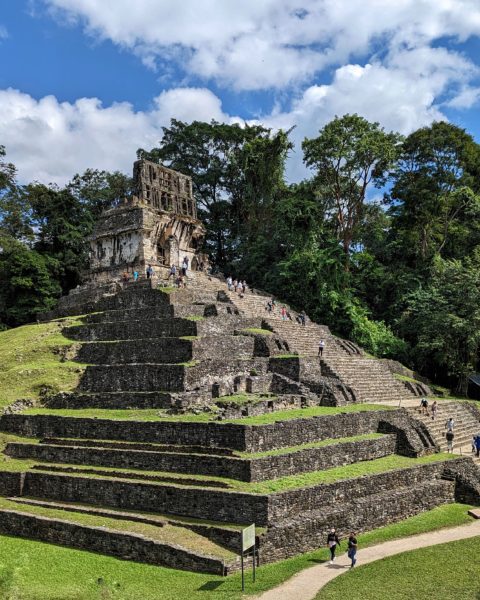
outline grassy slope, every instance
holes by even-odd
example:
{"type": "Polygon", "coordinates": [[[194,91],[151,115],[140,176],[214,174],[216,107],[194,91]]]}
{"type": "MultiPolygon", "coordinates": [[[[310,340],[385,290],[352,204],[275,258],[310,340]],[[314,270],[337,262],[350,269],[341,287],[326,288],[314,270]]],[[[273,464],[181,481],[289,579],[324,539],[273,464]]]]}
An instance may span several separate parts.
{"type": "Polygon", "coordinates": [[[67,360],[63,360],[63,352],[74,343],[61,335],[61,329],[66,324],[76,324],[75,318],[68,320],[28,325],[5,331],[0,333],[0,409],[17,400],[22,399],[38,400],[41,391],[47,389],[52,392],[63,391],[70,391],[77,386],[80,374],[83,370],[83,365],[67,360]]]}
{"type": "MultiPolygon", "coordinates": [[[[7,600],[99,600],[121,599],[126,600],[197,600],[201,599],[238,600],[242,597],[239,573],[227,578],[186,572],[123,561],[101,555],[59,547],[37,542],[8,537],[0,537],[0,598],[7,600]]],[[[413,534],[468,522],[467,506],[454,504],[441,507],[360,537],[359,543],[363,546],[413,534]]],[[[247,574],[246,591],[257,594],[278,585],[299,571],[327,558],[328,549],[323,549],[260,568],[257,572],[257,580],[254,585],[247,574]]],[[[403,598],[447,598],[447,596],[418,596],[419,586],[418,572],[415,593],[408,594],[403,598]]],[[[340,597],[369,599],[374,597],[366,594],[353,596],[350,586],[347,593],[340,597]]],[[[450,589],[450,597],[466,599],[471,596],[452,595],[450,589]]],[[[452,577],[450,568],[444,570],[446,577],[452,577]]],[[[474,558],[477,554],[472,549],[467,555],[474,558]]],[[[396,596],[386,594],[380,598],[392,598],[396,596]]],[[[365,590],[359,586],[360,593],[365,590]]]]}
{"type": "Polygon", "coordinates": [[[408,598],[419,600],[450,600],[454,598],[461,600],[478,600],[480,596],[480,561],[479,556],[480,538],[476,537],[404,553],[365,565],[345,574],[329,584],[316,596],[317,600],[366,600],[385,600],[402,600],[408,598]]]}
{"type": "Polygon", "coordinates": [[[30,506],[12,501],[0,497],[0,509],[9,509],[28,513],[34,515],[69,521],[90,527],[104,527],[116,531],[138,534],[160,542],[177,545],[193,552],[197,551],[203,554],[226,560],[235,558],[233,552],[216,545],[206,538],[201,536],[186,528],[168,524],[161,527],[144,523],[87,514],[37,506],[30,506]]]}

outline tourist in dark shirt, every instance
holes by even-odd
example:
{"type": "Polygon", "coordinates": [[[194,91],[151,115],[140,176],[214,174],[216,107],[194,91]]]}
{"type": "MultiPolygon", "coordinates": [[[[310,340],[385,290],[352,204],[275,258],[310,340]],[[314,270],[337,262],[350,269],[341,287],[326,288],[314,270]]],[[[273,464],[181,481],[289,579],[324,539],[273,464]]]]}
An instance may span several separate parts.
{"type": "Polygon", "coordinates": [[[340,541],[336,532],[335,528],[332,528],[330,532],[328,533],[327,538],[327,544],[330,550],[330,564],[332,564],[333,563],[335,559],[335,555],[337,544],[340,545],[340,541]]]}
{"type": "Polygon", "coordinates": [[[347,554],[349,558],[351,561],[351,568],[355,567],[356,562],[357,542],[356,536],[354,532],[351,532],[349,537],[348,540],[348,549],[347,554]]]}

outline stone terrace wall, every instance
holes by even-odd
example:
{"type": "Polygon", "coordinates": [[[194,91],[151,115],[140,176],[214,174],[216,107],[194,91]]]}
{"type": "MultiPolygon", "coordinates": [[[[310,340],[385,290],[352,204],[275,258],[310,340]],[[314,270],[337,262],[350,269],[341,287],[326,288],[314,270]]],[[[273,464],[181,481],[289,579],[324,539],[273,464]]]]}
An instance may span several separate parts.
{"type": "Polygon", "coordinates": [[[245,481],[262,481],[309,471],[326,469],[361,461],[376,459],[391,454],[395,451],[396,441],[394,435],[387,435],[383,438],[336,444],[324,447],[307,449],[293,453],[252,459],[202,454],[175,453],[172,448],[167,452],[156,452],[154,447],[148,447],[144,450],[123,450],[100,447],[85,447],[18,443],[8,444],[5,454],[18,458],[31,458],[59,464],[80,464],[122,468],[128,468],[189,474],[208,475],[228,478],[245,481]]]}
{"type": "Polygon", "coordinates": [[[380,431],[388,433],[390,428],[408,431],[410,439],[404,440],[405,447],[397,445],[396,452],[409,454],[422,454],[424,445],[412,427],[413,420],[404,409],[338,414],[333,415],[276,422],[271,424],[254,426],[235,423],[197,423],[160,421],[156,422],[148,422],[112,421],[104,419],[74,418],[67,419],[62,417],[47,415],[30,415],[20,414],[4,415],[0,417],[0,430],[30,437],[64,437],[132,441],[155,443],[213,447],[253,452],[260,452],[330,439],[348,437],[380,431]]]}
{"type": "Polygon", "coordinates": [[[268,517],[268,496],[236,492],[221,492],[214,489],[167,485],[157,485],[148,483],[65,475],[30,471],[26,473],[23,491],[24,495],[39,498],[48,498],[54,500],[95,504],[138,511],[151,511],[217,521],[249,524],[254,522],[261,526],[267,525],[268,517]]]}
{"type": "Polygon", "coordinates": [[[150,564],[165,565],[173,568],[226,575],[226,568],[223,561],[185,551],[178,547],[163,544],[132,533],[123,533],[114,531],[101,527],[90,527],[43,517],[33,516],[21,512],[0,510],[0,533],[6,535],[12,535],[98,552],[127,560],[133,560],[150,564]]]}

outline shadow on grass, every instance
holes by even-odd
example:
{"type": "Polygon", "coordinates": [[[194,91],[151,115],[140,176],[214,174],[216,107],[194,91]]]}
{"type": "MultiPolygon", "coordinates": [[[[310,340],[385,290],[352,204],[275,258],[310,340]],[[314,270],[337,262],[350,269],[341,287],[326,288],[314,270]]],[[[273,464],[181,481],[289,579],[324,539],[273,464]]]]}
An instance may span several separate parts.
{"type": "Polygon", "coordinates": [[[199,588],[198,587],[199,591],[214,591],[224,584],[224,581],[220,581],[216,580],[218,581],[211,581],[207,582],[199,588]]]}

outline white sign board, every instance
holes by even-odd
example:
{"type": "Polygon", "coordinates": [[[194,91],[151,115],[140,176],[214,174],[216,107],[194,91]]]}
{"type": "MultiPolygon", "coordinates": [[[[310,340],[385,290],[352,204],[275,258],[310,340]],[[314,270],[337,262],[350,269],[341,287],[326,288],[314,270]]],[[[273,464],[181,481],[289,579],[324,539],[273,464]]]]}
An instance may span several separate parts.
{"type": "Polygon", "coordinates": [[[248,527],[242,530],[242,546],[244,552],[255,545],[255,524],[253,524],[248,527]]]}

